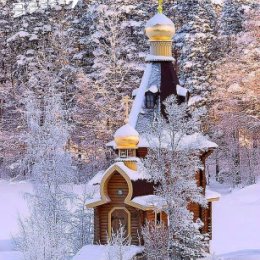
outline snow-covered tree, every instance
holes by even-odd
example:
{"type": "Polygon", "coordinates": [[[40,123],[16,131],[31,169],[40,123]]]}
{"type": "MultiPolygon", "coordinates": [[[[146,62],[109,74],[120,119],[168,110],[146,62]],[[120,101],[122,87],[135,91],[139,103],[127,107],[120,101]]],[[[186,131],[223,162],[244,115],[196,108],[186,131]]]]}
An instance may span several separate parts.
{"type": "Polygon", "coordinates": [[[73,212],[73,214],[71,224],[71,239],[74,253],[78,252],[84,245],[91,244],[93,243],[94,231],[94,213],[92,209],[90,209],[86,208],[86,201],[91,198],[93,197],[93,191],[89,190],[89,187],[85,186],[84,187],[82,193],[76,196],[76,197],[73,201],[73,206],[77,207],[76,208],[73,212]]]}
{"type": "Polygon", "coordinates": [[[254,159],[259,153],[259,143],[258,141],[259,123],[258,88],[259,63],[258,61],[259,31],[256,21],[259,14],[259,9],[255,8],[245,14],[245,19],[243,32],[241,32],[232,38],[232,51],[223,56],[216,68],[215,75],[216,78],[213,83],[214,90],[209,100],[209,104],[210,110],[208,123],[211,135],[219,145],[220,148],[218,152],[217,161],[213,163],[217,166],[216,172],[217,178],[220,172],[222,182],[225,181],[232,186],[249,184],[254,183],[257,175],[255,169],[259,163],[259,159],[254,159]]]}
{"type": "Polygon", "coordinates": [[[224,3],[222,11],[220,24],[221,34],[225,35],[229,35],[236,34],[242,31],[243,27],[243,22],[244,18],[243,14],[244,12],[240,0],[225,0],[224,3]]]}
{"type": "Polygon", "coordinates": [[[129,39],[129,31],[133,30],[132,25],[139,28],[144,24],[141,22],[125,21],[126,14],[130,15],[135,7],[129,4],[117,3],[121,1],[111,1],[111,3],[103,3],[99,4],[95,3],[89,7],[89,11],[95,21],[91,29],[92,33],[89,40],[94,47],[93,67],[92,65],[93,72],[89,75],[93,79],[92,88],[96,95],[95,98],[98,105],[98,111],[99,121],[104,128],[103,132],[108,132],[123,122],[123,104],[122,99],[126,94],[130,95],[132,90],[137,87],[143,68],[139,62],[138,54],[140,51],[134,41],[129,39]]]}
{"type": "Polygon", "coordinates": [[[200,233],[199,229],[201,226],[193,221],[193,215],[188,208],[189,204],[193,202],[205,206],[206,202],[203,196],[201,187],[198,187],[195,177],[196,171],[201,167],[198,154],[188,145],[184,145],[186,136],[199,131],[199,124],[196,118],[187,114],[187,104],[178,105],[174,96],[170,96],[165,103],[166,107],[167,119],[160,117],[151,128],[148,139],[152,148],[149,151],[147,159],[145,161],[145,169],[149,171],[152,180],[156,183],[160,184],[156,191],[158,195],[162,197],[166,202],[167,207],[166,212],[169,218],[168,235],[168,249],[171,259],[178,259],[182,257],[194,257],[203,255],[205,249],[205,245],[203,241],[203,237],[200,233]]]}
{"type": "Polygon", "coordinates": [[[142,234],[144,241],[145,254],[148,259],[153,260],[167,260],[168,258],[168,238],[169,240],[167,226],[166,228],[163,224],[159,226],[158,226],[154,223],[146,223],[142,230],[142,234]]]}
{"type": "Polygon", "coordinates": [[[69,130],[65,120],[61,104],[61,97],[54,92],[48,92],[44,98],[44,111],[41,110],[35,95],[29,93],[26,102],[28,128],[29,132],[26,140],[28,145],[27,156],[31,173],[33,186],[33,194],[27,195],[29,209],[31,214],[27,219],[21,221],[21,231],[18,246],[23,253],[26,260],[47,260],[57,260],[66,259],[71,252],[72,248],[70,241],[70,228],[71,214],[68,209],[68,203],[71,196],[69,192],[69,183],[73,182],[74,174],[74,169],[71,164],[71,155],[65,150],[69,135],[69,130]]]}
{"type": "Polygon", "coordinates": [[[174,19],[177,29],[174,39],[174,45],[177,61],[179,79],[182,85],[189,89],[192,93],[201,95],[203,96],[207,94],[210,89],[211,76],[213,68],[215,57],[213,52],[216,26],[216,16],[211,0],[196,1],[192,0],[181,0],[176,2],[173,7],[174,19]]]}

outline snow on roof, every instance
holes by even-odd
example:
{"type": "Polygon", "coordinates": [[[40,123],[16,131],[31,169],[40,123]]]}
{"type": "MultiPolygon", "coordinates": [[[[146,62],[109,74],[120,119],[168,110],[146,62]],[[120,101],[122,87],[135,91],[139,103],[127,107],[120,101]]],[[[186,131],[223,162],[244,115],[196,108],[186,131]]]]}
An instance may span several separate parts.
{"type": "Polygon", "coordinates": [[[138,116],[142,108],[142,106],[144,102],[145,95],[151,74],[152,68],[152,64],[150,63],[146,65],[146,69],[145,69],[141,84],[137,93],[137,95],[133,103],[133,105],[131,111],[129,115],[129,124],[133,127],[134,127],[135,129],[138,117],[138,116]]]}
{"type": "Polygon", "coordinates": [[[134,127],[133,128],[130,124],[126,124],[121,127],[115,132],[114,137],[118,137],[133,136],[138,136],[139,138],[139,133],[136,131],[134,127]]]}
{"type": "MultiPolygon", "coordinates": [[[[149,147],[149,145],[146,139],[141,137],[140,136],[139,142],[137,147],[139,148],[140,147],[149,147]]],[[[113,147],[111,148],[116,149],[117,145],[116,147],[116,144],[114,140],[106,144],[107,147],[113,147]]]]}
{"type": "MultiPolygon", "coordinates": [[[[99,183],[95,183],[95,180],[94,183],[96,184],[91,184],[91,180],[87,185],[88,192],[90,196],[89,198],[85,200],[86,205],[89,204],[97,202],[101,200],[100,189],[100,185],[95,185],[99,183]]],[[[92,179],[93,180],[95,177],[92,179]]]]}
{"type": "Polygon", "coordinates": [[[101,201],[101,196],[99,191],[97,192],[96,192],[94,197],[89,199],[85,200],[85,203],[86,205],[94,203],[101,201]]]}
{"type": "Polygon", "coordinates": [[[146,27],[151,27],[157,25],[170,25],[174,26],[174,24],[171,19],[170,19],[166,16],[163,14],[158,13],[155,15],[147,22],[146,27]]]}
{"type": "MultiPolygon", "coordinates": [[[[113,164],[107,169],[108,170],[101,172],[103,171],[98,172],[88,183],[88,185],[96,185],[101,183],[104,176],[109,170],[115,166],[117,166],[123,170],[132,181],[136,181],[140,179],[150,179],[150,175],[146,172],[144,171],[144,167],[137,167],[140,168],[139,170],[135,171],[129,168],[122,162],[117,162],[113,164]]],[[[141,163],[139,159],[138,164],[140,164],[141,163]]]]}
{"type": "MultiPolygon", "coordinates": [[[[217,148],[218,146],[217,144],[211,141],[205,136],[200,133],[195,133],[191,135],[183,135],[183,136],[178,143],[177,150],[206,150],[212,148],[217,148]]],[[[158,138],[149,134],[145,134],[141,136],[140,135],[140,140],[138,144],[138,147],[144,147],[148,148],[157,147],[159,146],[159,142],[158,138]]],[[[162,139],[160,147],[164,148],[169,148],[171,138],[169,133],[165,130],[162,139]]],[[[111,147],[116,150],[116,145],[115,141],[110,141],[110,142],[106,144],[106,146],[111,147]]],[[[176,136],[177,140],[179,138],[177,134],[176,136]]]]}
{"type": "Polygon", "coordinates": [[[100,184],[105,172],[104,169],[103,171],[99,171],[88,183],[88,185],[93,185],[100,184]]]}
{"type": "Polygon", "coordinates": [[[160,56],[148,54],[146,57],[145,61],[175,61],[175,59],[171,56],[160,56]]]}
{"type": "MultiPolygon", "coordinates": [[[[86,245],[74,256],[72,260],[109,260],[108,252],[116,252],[118,249],[116,247],[110,246],[110,247],[103,245],[86,245]]],[[[143,252],[144,248],[140,246],[136,246],[133,245],[129,246],[123,246],[122,250],[123,254],[123,255],[122,259],[127,260],[131,260],[132,258],[138,254],[143,252]]]]}
{"type": "Polygon", "coordinates": [[[137,94],[139,90],[139,88],[135,89],[132,91],[132,97],[135,97],[137,94]]]}
{"type": "Polygon", "coordinates": [[[157,93],[159,90],[157,86],[155,85],[151,85],[153,86],[149,86],[151,87],[147,90],[153,93],[157,93]]]}
{"type": "Polygon", "coordinates": [[[143,167],[138,167],[139,170],[135,171],[129,168],[122,162],[117,162],[111,166],[112,168],[115,164],[116,165],[122,169],[128,176],[131,179],[129,180],[136,181],[142,179],[150,179],[150,175],[148,173],[144,171],[143,167]]]}
{"type": "Polygon", "coordinates": [[[139,196],[132,199],[132,201],[140,205],[147,207],[153,207],[158,209],[162,209],[166,207],[167,206],[166,202],[162,197],[155,195],[147,195],[143,196],[139,196]]]}
{"type": "Polygon", "coordinates": [[[191,135],[187,135],[183,136],[178,146],[180,150],[186,150],[184,149],[195,150],[203,150],[209,148],[217,148],[218,146],[216,143],[209,141],[207,137],[202,135],[201,133],[195,133],[191,135]]]}
{"type": "Polygon", "coordinates": [[[219,193],[211,190],[207,187],[206,186],[206,191],[205,195],[206,199],[210,200],[214,199],[218,200],[221,196],[219,193]]]}
{"type": "MultiPolygon", "coordinates": [[[[216,143],[209,141],[207,137],[202,135],[201,133],[193,133],[195,134],[179,136],[181,135],[176,134],[175,138],[176,138],[175,142],[177,146],[176,149],[179,150],[207,150],[211,148],[217,148],[218,146],[216,143]]],[[[170,143],[171,145],[171,134],[165,130],[164,130],[161,137],[160,136],[161,143],[159,143],[159,139],[155,136],[153,136],[149,134],[148,134],[143,138],[146,138],[148,143],[150,147],[157,147],[159,146],[166,149],[171,148],[170,143]]]]}
{"type": "Polygon", "coordinates": [[[179,85],[177,85],[177,94],[180,96],[184,96],[185,98],[188,92],[188,90],[186,88],[182,87],[179,85]]]}

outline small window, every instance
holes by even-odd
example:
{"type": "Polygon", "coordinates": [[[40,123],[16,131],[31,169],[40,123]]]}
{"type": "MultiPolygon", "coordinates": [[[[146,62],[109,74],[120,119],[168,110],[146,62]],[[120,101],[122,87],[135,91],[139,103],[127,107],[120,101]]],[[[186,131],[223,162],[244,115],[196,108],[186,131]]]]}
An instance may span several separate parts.
{"type": "Polygon", "coordinates": [[[162,221],[162,212],[155,212],[155,221],[156,225],[161,225],[162,221]]]}
{"type": "Polygon", "coordinates": [[[147,93],[146,91],[145,98],[146,96],[145,100],[145,104],[146,108],[151,109],[153,109],[155,105],[156,101],[156,97],[157,95],[149,91],[147,93]]]}
{"type": "Polygon", "coordinates": [[[128,149],[128,156],[131,157],[135,157],[135,150],[134,149],[130,149],[129,151],[128,149]]]}
{"type": "Polygon", "coordinates": [[[122,150],[119,150],[119,156],[122,158],[127,158],[128,156],[128,150],[124,149],[120,149],[122,150]]]}

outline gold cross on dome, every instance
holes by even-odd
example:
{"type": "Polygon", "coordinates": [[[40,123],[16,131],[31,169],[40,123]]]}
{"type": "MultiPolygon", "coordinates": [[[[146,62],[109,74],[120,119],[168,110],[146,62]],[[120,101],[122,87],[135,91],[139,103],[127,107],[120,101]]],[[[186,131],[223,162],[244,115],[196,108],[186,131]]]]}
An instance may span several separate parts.
{"type": "Polygon", "coordinates": [[[161,14],[163,13],[163,0],[158,0],[158,13],[161,14]]]}
{"type": "Polygon", "coordinates": [[[125,123],[128,123],[129,117],[128,119],[129,115],[129,103],[133,102],[132,101],[129,96],[125,96],[124,98],[123,96],[123,102],[125,106],[125,123]]]}

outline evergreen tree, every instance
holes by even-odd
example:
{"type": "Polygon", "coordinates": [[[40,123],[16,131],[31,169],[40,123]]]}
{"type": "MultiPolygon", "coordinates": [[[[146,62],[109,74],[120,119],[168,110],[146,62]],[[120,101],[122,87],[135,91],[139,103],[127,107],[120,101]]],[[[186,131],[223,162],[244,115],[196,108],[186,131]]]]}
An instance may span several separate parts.
{"type": "Polygon", "coordinates": [[[178,73],[181,84],[190,90],[193,94],[206,95],[210,89],[211,75],[213,68],[214,57],[213,52],[213,43],[215,36],[216,16],[211,1],[207,0],[200,1],[196,0],[183,0],[177,1],[173,9],[174,11],[174,20],[176,24],[177,30],[176,34],[174,38],[175,48],[177,55],[177,59],[178,73]]]}
{"type": "Polygon", "coordinates": [[[244,13],[241,2],[240,0],[225,0],[224,3],[221,16],[220,24],[221,34],[224,35],[231,35],[236,34],[242,31],[243,27],[244,13]]]}
{"type": "Polygon", "coordinates": [[[145,168],[149,173],[153,182],[160,184],[156,190],[157,194],[165,200],[167,206],[166,211],[169,218],[168,229],[168,249],[171,259],[179,259],[197,257],[203,255],[205,251],[205,244],[199,230],[201,226],[198,219],[198,223],[193,223],[193,215],[188,208],[189,204],[193,202],[203,206],[207,205],[205,199],[201,193],[202,191],[201,187],[198,187],[195,177],[195,172],[200,166],[199,156],[189,145],[183,146],[187,135],[198,132],[199,124],[196,117],[187,117],[187,104],[178,105],[174,96],[167,98],[166,104],[167,120],[162,117],[157,120],[151,128],[148,137],[150,148],[148,156],[145,160],[145,168]]]}

